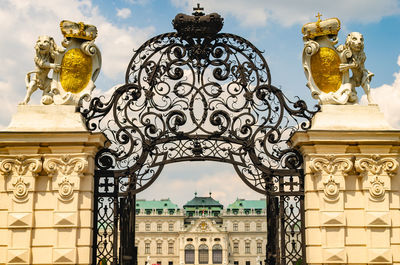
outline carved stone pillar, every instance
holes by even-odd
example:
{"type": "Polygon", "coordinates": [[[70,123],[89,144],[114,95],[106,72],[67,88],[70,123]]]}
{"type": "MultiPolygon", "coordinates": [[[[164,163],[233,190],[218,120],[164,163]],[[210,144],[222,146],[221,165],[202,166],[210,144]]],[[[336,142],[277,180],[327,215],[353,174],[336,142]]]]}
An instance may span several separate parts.
{"type": "Polygon", "coordinates": [[[17,113],[14,117],[10,127],[0,133],[0,264],[91,264],[93,193],[94,156],[104,142],[104,137],[99,134],[92,134],[86,131],[80,115],[73,106],[19,106],[17,113]],[[58,126],[50,121],[56,120],[64,126],[58,126]],[[27,128],[32,125],[31,129],[27,128]]]}
{"type": "MultiPolygon", "coordinates": [[[[345,244],[345,213],[344,202],[345,198],[344,193],[346,189],[346,177],[348,173],[353,168],[352,155],[340,155],[342,156],[330,155],[321,156],[319,155],[311,155],[310,160],[309,167],[312,173],[313,182],[316,184],[314,189],[307,189],[308,198],[310,192],[317,193],[319,200],[319,221],[317,234],[321,232],[321,242],[323,259],[326,261],[342,263],[346,263],[345,244]]],[[[313,219],[312,207],[307,212],[307,220],[313,219]]],[[[307,232],[311,238],[316,235],[311,235],[313,229],[307,232]]]]}
{"type": "Polygon", "coordinates": [[[400,133],[389,126],[385,121],[377,106],[372,105],[366,106],[347,105],[343,106],[323,105],[321,112],[317,113],[313,120],[312,128],[306,132],[297,132],[292,138],[292,144],[300,149],[304,157],[305,181],[305,217],[307,264],[400,264],[400,177],[399,173],[400,133]]]}
{"type": "MultiPolygon", "coordinates": [[[[392,263],[392,257],[391,240],[392,228],[390,206],[390,193],[393,191],[391,181],[392,177],[396,177],[399,166],[399,162],[390,154],[388,155],[380,155],[358,156],[355,162],[356,170],[360,173],[361,187],[364,195],[365,215],[366,241],[368,259],[372,262],[388,263],[392,263]]],[[[398,210],[393,212],[396,219],[398,216],[398,210]]]]}
{"type": "Polygon", "coordinates": [[[41,157],[37,155],[19,155],[15,156],[9,155],[0,155],[0,172],[3,184],[0,191],[0,221],[1,225],[0,234],[0,245],[8,245],[7,249],[1,251],[0,256],[5,257],[4,261],[10,264],[16,263],[21,264],[30,264],[31,257],[32,237],[32,231],[34,224],[34,207],[36,179],[42,168],[42,164],[41,157]]]}

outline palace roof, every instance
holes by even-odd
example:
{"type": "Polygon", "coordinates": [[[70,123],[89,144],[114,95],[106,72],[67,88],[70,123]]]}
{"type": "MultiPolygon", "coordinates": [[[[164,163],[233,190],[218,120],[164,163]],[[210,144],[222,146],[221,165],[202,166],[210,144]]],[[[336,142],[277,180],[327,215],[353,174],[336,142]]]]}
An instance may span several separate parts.
{"type": "Polygon", "coordinates": [[[179,208],[177,204],[173,203],[168,197],[168,199],[154,200],[149,201],[142,199],[140,199],[136,200],[136,208],[137,210],[144,209],[175,209],[179,208]]]}
{"type": "Polygon", "coordinates": [[[199,197],[198,198],[197,193],[195,193],[195,197],[191,200],[186,203],[183,207],[184,209],[191,208],[200,208],[209,207],[223,209],[223,205],[216,200],[211,197],[211,192],[209,197],[199,197]]]}
{"type": "Polygon", "coordinates": [[[265,209],[266,207],[266,201],[265,199],[255,200],[249,200],[241,199],[237,198],[236,201],[231,204],[226,208],[229,209],[265,209]]]}

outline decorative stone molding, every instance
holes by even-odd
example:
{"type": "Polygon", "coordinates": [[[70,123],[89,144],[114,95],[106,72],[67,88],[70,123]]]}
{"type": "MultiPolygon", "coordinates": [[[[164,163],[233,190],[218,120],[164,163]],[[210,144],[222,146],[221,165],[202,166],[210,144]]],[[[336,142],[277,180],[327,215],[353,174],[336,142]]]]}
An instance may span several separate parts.
{"type": "Polygon", "coordinates": [[[29,249],[25,248],[14,248],[10,249],[10,247],[7,252],[7,257],[8,263],[6,264],[29,264],[29,259],[30,253],[29,249]]]}
{"type": "Polygon", "coordinates": [[[53,177],[57,175],[72,176],[80,176],[85,173],[88,167],[88,162],[86,157],[76,156],[65,154],[67,155],[63,155],[54,157],[46,157],[43,165],[44,169],[49,175],[49,176],[53,177]]]}
{"type": "Polygon", "coordinates": [[[63,176],[61,180],[58,182],[59,190],[58,188],[59,194],[61,199],[65,200],[69,200],[72,196],[74,183],[69,180],[66,176],[63,176]]]}
{"type": "Polygon", "coordinates": [[[384,199],[385,192],[386,186],[385,188],[385,183],[382,177],[385,176],[394,177],[398,169],[399,165],[398,161],[396,159],[389,157],[382,157],[378,155],[373,155],[369,157],[365,157],[356,159],[355,164],[356,171],[361,173],[360,176],[367,178],[368,182],[370,183],[369,188],[369,192],[372,200],[380,200],[384,199]]]}
{"type": "Polygon", "coordinates": [[[15,198],[20,201],[22,202],[27,200],[28,190],[28,188],[30,184],[29,182],[25,182],[23,178],[20,176],[18,176],[16,180],[12,184],[14,188],[13,193],[15,198]]]}
{"type": "Polygon", "coordinates": [[[32,213],[30,212],[9,212],[8,215],[8,226],[14,228],[22,228],[31,227],[32,225],[32,213]]]}
{"type": "Polygon", "coordinates": [[[77,224],[77,213],[75,212],[65,212],[57,211],[53,213],[53,225],[57,227],[67,227],[76,226],[77,224]]]}
{"type": "Polygon", "coordinates": [[[338,199],[339,192],[340,188],[340,182],[337,181],[335,177],[339,175],[347,176],[347,174],[353,167],[353,163],[350,158],[334,156],[335,155],[329,155],[327,156],[319,157],[315,157],[311,159],[309,166],[314,175],[322,175],[323,179],[325,199],[332,201],[334,201],[338,199]]]}
{"type": "Polygon", "coordinates": [[[390,248],[371,248],[369,249],[368,250],[368,264],[388,264],[392,263],[392,252],[390,248]]]}
{"type": "Polygon", "coordinates": [[[337,226],[344,226],[345,224],[345,215],[343,211],[336,211],[338,212],[332,211],[321,211],[320,215],[321,219],[321,224],[324,226],[336,227],[337,226]]]}
{"type": "Polygon", "coordinates": [[[74,248],[53,248],[53,263],[56,264],[76,264],[76,249],[74,248]]]}
{"type": "Polygon", "coordinates": [[[356,159],[355,163],[355,167],[357,171],[363,174],[381,175],[382,173],[386,173],[387,175],[391,177],[395,176],[397,170],[399,166],[399,164],[396,159],[389,157],[382,157],[378,155],[373,155],[369,157],[360,158],[356,159]]]}
{"type": "Polygon", "coordinates": [[[323,252],[324,263],[346,263],[346,255],[345,248],[325,248],[324,247],[323,252]]]}
{"type": "Polygon", "coordinates": [[[36,177],[42,169],[42,165],[41,158],[36,156],[35,157],[25,156],[0,156],[0,174],[5,177],[11,177],[12,179],[10,190],[12,190],[14,195],[14,200],[18,202],[24,202],[28,200],[28,191],[29,187],[33,187],[30,181],[26,178],[32,177],[36,177]]]}
{"type": "Polygon", "coordinates": [[[381,212],[376,212],[367,211],[365,214],[366,225],[368,226],[383,227],[390,227],[391,223],[391,219],[390,214],[391,213],[383,211],[381,212]]]}
{"type": "Polygon", "coordinates": [[[86,172],[88,168],[88,164],[87,157],[82,157],[82,155],[77,156],[75,155],[62,155],[60,156],[51,156],[45,157],[43,165],[44,170],[48,173],[49,176],[55,178],[53,186],[53,190],[58,190],[60,200],[67,201],[71,200],[73,197],[74,189],[78,188],[75,179],[81,177],[86,172]]]}

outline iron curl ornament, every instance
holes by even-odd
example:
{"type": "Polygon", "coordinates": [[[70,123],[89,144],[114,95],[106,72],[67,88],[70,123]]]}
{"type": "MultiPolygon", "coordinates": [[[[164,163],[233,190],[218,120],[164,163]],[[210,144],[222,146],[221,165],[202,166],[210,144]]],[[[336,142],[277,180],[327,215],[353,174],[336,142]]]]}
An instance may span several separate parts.
{"type": "Polygon", "coordinates": [[[132,261],[136,255],[133,249],[135,220],[135,194],[147,188],[157,179],[165,165],[185,161],[213,161],[231,164],[241,179],[253,190],[267,196],[268,228],[268,240],[266,248],[266,264],[305,264],[304,203],[303,160],[300,152],[289,145],[289,140],[295,131],[310,129],[312,116],[320,109],[309,110],[303,100],[290,101],[281,90],[271,84],[271,74],[266,61],[261,52],[247,40],[234,34],[219,33],[223,25],[223,18],[215,13],[205,15],[199,6],[192,15],[178,14],[173,21],[176,32],[161,34],[150,39],[135,51],[126,71],[125,84],[115,89],[109,99],[103,96],[94,98],[80,110],[90,131],[103,133],[107,139],[105,147],[98,152],[95,158],[96,167],[94,200],[98,203],[94,215],[93,260],[120,264],[134,264],[129,261],[123,261],[124,257],[132,261]],[[118,243],[118,226],[121,236],[118,243]]]}
{"type": "Polygon", "coordinates": [[[203,13],[194,13],[195,17],[178,14],[173,22],[177,32],[162,34],[148,40],[136,51],[128,66],[125,79],[125,84],[117,88],[108,100],[103,97],[94,98],[88,107],[81,110],[90,131],[102,131],[108,139],[107,147],[97,153],[96,164],[99,169],[115,171],[129,177],[121,186],[121,192],[126,192],[129,187],[134,187],[136,193],[150,186],[159,175],[164,165],[180,161],[218,161],[232,164],[243,181],[253,189],[265,195],[266,187],[266,176],[283,175],[290,175],[303,164],[302,157],[298,151],[288,146],[287,141],[296,130],[309,128],[314,111],[308,110],[305,102],[299,99],[293,103],[287,99],[281,90],[272,85],[270,71],[266,61],[259,50],[246,39],[233,34],[213,32],[207,29],[207,20],[214,25],[223,20],[219,15],[212,14],[205,17],[203,13]],[[189,33],[190,18],[202,20],[196,31],[198,36],[189,33]]]}

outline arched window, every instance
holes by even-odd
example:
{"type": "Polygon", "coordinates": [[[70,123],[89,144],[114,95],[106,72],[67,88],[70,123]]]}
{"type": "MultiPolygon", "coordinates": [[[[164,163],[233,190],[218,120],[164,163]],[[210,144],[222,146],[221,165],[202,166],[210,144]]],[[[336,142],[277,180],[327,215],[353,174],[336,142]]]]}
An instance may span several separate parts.
{"type": "Polygon", "coordinates": [[[213,264],[222,264],[222,246],[219,244],[215,244],[212,249],[212,256],[213,264]]]}
{"type": "Polygon", "coordinates": [[[195,252],[194,254],[195,249],[193,245],[191,244],[189,244],[185,246],[185,264],[194,264],[195,258],[195,252]]]}
{"type": "Polygon", "coordinates": [[[199,246],[199,264],[208,264],[208,246],[204,244],[203,244],[199,246]]]}

